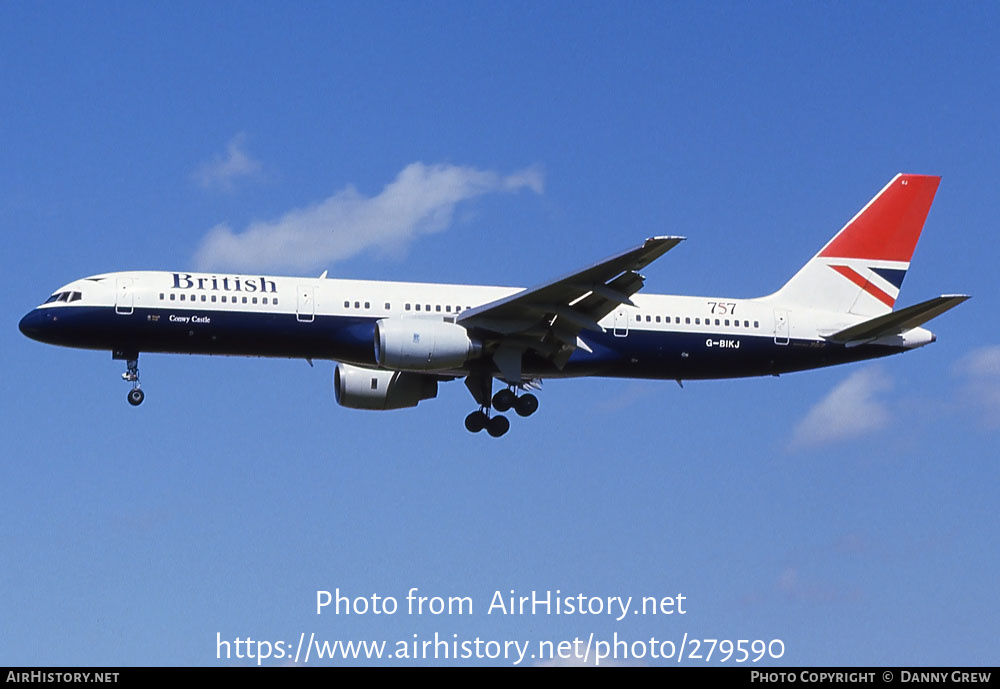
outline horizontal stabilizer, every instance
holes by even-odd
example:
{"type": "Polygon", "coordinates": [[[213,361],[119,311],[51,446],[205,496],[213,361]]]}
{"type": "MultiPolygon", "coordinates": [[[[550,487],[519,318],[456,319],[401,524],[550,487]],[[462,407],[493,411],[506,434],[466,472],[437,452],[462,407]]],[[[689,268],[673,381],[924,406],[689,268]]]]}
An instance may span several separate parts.
{"type": "Polygon", "coordinates": [[[825,339],[838,343],[865,342],[885,336],[897,335],[915,328],[947,311],[970,298],[968,295],[944,295],[927,301],[865,321],[830,335],[824,335],[825,339]]]}

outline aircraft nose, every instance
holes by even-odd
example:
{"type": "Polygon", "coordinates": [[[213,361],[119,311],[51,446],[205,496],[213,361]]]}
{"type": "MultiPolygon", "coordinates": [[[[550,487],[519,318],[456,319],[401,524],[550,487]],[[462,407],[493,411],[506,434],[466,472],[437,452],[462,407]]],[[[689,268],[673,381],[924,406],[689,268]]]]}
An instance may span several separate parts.
{"type": "Polygon", "coordinates": [[[45,318],[43,314],[38,309],[34,309],[23,317],[19,323],[19,328],[22,333],[29,338],[39,340],[41,335],[45,318]]]}

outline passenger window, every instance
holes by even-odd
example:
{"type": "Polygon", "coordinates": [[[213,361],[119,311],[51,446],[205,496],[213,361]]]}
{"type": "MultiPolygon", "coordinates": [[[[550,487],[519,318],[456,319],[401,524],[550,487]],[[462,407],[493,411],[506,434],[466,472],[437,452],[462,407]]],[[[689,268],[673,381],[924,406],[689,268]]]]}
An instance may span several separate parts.
{"type": "Polygon", "coordinates": [[[345,301],[344,304],[344,308],[350,308],[350,303],[349,301],[345,301]]]}
{"type": "MultiPolygon", "coordinates": [[[[212,295],[211,298],[211,302],[214,303],[217,301],[216,296],[217,295],[212,295]]],[[[183,296],[182,294],[182,298],[183,300],[183,296]]]]}
{"type": "Polygon", "coordinates": [[[647,323],[648,322],[651,322],[651,316],[649,315],[647,315],[645,319],[647,323]]]}
{"type": "Polygon", "coordinates": [[[656,315],[655,322],[660,323],[661,321],[661,317],[656,315]]]}
{"type": "Polygon", "coordinates": [[[159,299],[163,301],[165,296],[164,293],[160,293],[159,295],[159,299]]]}
{"type": "MultiPolygon", "coordinates": [[[[364,307],[366,309],[370,309],[370,302],[367,302],[366,300],[364,307]]],[[[266,299],[265,302],[266,304],[266,299]]]]}
{"type": "Polygon", "coordinates": [[[754,320],[754,328],[759,328],[759,321],[754,320]]]}
{"type": "Polygon", "coordinates": [[[253,297],[252,299],[252,303],[255,304],[257,304],[257,297],[253,297]]]}
{"type": "MultiPolygon", "coordinates": [[[[360,307],[360,302],[356,301],[354,303],[354,307],[355,309],[359,309],[360,307]]],[[[256,298],[254,298],[253,302],[256,303],[256,298]]]]}
{"type": "Polygon", "coordinates": [[[715,319],[715,325],[718,326],[720,325],[720,319],[715,319]]]}
{"type": "Polygon", "coordinates": [[[407,303],[405,305],[405,309],[406,311],[410,311],[411,309],[411,304],[407,303]]]}
{"type": "Polygon", "coordinates": [[[695,323],[696,325],[700,325],[700,318],[695,318],[695,323]]]}
{"type": "Polygon", "coordinates": [[[227,303],[227,297],[226,295],[222,295],[221,298],[221,302],[223,303],[227,303]]]}
{"type": "Polygon", "coordinates": [[[267,303],[268,305],[268,299],[269,298],[266,297],[262,298],[262,303],[266,305],[267,303]]]}
{"type": "Polygon", "coordinates": [[[171,293],[170,296],[170,300],[175,300],[176,295],[173,293],[171,293]]]}
{"type": "Polygon", "coordinates": [[[437,312],[441,312],[441,307],[440,305],[436,305],[435,307],[435,311],[437,312]]]}
{"type": "MultiPolygon", "coordinates": [[[[186,301],[185,300],[186,295],[182,294],[180,296],[180,300],[182,301],[186,301]]],[[[214,298],[213,299],[214,301],[214,298]]]]}
{"type": "Polygon", "coordinates": [[[743,322],[744,326],[744,327],[748,328],[749,326],[749,321],[744,320],[746,321],[743,322]]]}
{"type": "Polygon", "coordinates": [[[420,304],[416,304],[415,306],[415,310],[418,311],[422,310],[421,309],[421,305],[420,304]]]}
{"type": "Polygon", "coordinates": [[[691,321],[690,317],[686,317],[685,319],[685,323],[690,325],[691,321]]]}
{"type": "Polygon", "coordinates": [[[446,312],[450,313],[452,309],[451,305],[446,305],[446,312]]]}
{"type": "Polygon", "coordinates": [[[391,309],[390,304],[389,302],[386,302],[384,307],[387,311],[391,309]]]}
{"type": "Polygon", "coordinates": [[[206,295],[201,295],[201,301],[206,303],[207,299],[206,295]]]}
{"type": "Polygon", "coordinates": [[[641,321],[641,317],[638,313],[636,316],[636,321],[639,322],[641,321]]]}

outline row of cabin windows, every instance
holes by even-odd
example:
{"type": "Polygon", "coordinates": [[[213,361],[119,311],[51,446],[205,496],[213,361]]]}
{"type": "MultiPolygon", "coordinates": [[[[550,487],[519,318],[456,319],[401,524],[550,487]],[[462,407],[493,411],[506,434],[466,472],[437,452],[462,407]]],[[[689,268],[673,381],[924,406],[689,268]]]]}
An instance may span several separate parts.
{"type": "MultiPolygon", "coordinates": [[[[736,319],[731,320],[715,318],[713,323],[717,326],[723,325],[727,327],[740,327],[740,320],[736,319]]],[[[657,316],[645,315],[645,322],[654,322],[654,317],[657,324],[661,322],[661,316],[657,316]]],[[[701,325],[703,320],[699,317],[694,317],[694,325],[701,325]]],[[[684,324],[688,325],[692,324],[692,317],[684,317],[684,324]]],[[[669,324],[671,321],[671,316],[663,316],[662,322],[669,324]]],[[[680,325],[683,317],[673,317],[673,322],[680,325]]],[[[742,327],[747,328],[751,327],[749,320],[743,320],[742,327]]],[[[704,325],[712,325],[712,319],[704,318],[704,325]]],[[[642,315],[636,314],[636,321],[640,323],[643,319],[642,315]]],[[[759,321],[754,320],[752,328],[759,328],[759,321]]]]}
{"type": "MultiPolygon", "coordinates": [[[[415,310],[419,312],[421,311],[442,313],[442,311],[446,313],[459,313],[463,310],[461,306],[444,305],[443,307],[439,304],[435,305],[425,304],[426,305],[406,303],[403,308],[407,311],[415,310]]],[[[353,309],[362,309],[362,302],[358,301],[353,301],[353,309]]],[[[348,300],[344,300],[344,309],[351,309],[352,303],[348,300]]],[[[388,311],[391,310],[391,303],[387,301],[384,305],[384,310],[388,311]]],[[[363,302],[363,309],[371,309],[370,302],[363,302]]],[[[465,309],[472,308],[466,305],[465,309]]]]}
{"type": "MultiPolygon", "coordinates": [[[[258,304],[258,297],[236,296],[228,296],[227,302],[227,295],[221,295],[221,303],[244,304],[258,304]]],[[[197,302],[199,295],[194,294],[188,295],[181,293],[179,296],[175,293],[169,293],[169,301],[183,301],[197,302]]],[[[275,297],[261,297],[259,302],[265,305],[277,305],[279,300],[275,297]]],[[[206,295],[202,294],[200,297],[200,302],[206,302],[217,303],[217,295],[206,295]]],[[[158,298],[162,301],[167,299],[166,293],[160,293],[158,298]]]]}

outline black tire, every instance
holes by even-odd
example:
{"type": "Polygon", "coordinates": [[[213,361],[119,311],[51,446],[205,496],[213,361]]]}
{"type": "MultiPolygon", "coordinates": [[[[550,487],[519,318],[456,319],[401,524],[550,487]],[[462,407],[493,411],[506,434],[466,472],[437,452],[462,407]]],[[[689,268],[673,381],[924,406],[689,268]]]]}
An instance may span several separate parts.
{"type": "Polygon", "coordinates": [[[487,416],[481,411],[475,411],[468,415],[465,420],[465,426],[468,431],[474,433],[478,433],[485,428],[489,420],[487,416]]]}
{"type": "Polygon", "coordinates": [[[137,406],[141,404],[144,399],[144,395],[143,391],[139,388],[133,388],[128,394],[127,398],[129,403],[133,406],[137,406]]]}
{"type": "Polygon", "coordinates": [[[510,429],[510,423],[508,419],[500,414],[491,418],[487,426],[488,433],[493,437],[499,437],[505,434],[510,429]]]}
{"type": "Polygon", "coordinates": [[[520,416],[525,417],[529,416],[538,410],[539,404],[537,397],[529,393],[523,395],[517,399],[515,406],[516,413],[520,416]]]}
{"type": "Polygon", "coordinates": [[[500,412],[506,412],[516,403],[517,399],[514,393],[508,389],[504,389],[497,392],[493,397],[492,402],[493,408],[500,412]]]}

